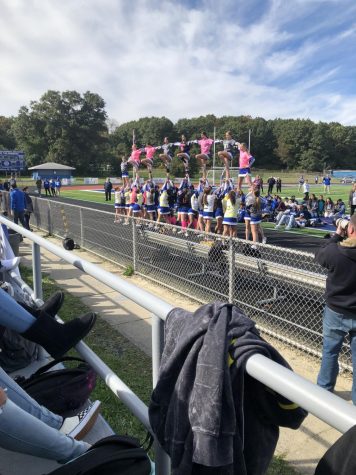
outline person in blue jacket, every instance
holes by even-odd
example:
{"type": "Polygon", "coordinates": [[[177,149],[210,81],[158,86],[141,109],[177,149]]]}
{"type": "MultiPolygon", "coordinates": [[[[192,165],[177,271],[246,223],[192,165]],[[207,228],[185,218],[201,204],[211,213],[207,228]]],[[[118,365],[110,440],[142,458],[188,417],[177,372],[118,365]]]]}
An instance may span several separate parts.
{"type": "Polygon", "coordinates": [[[19,219],[24,228],[26,228],[26,223],[24,217],[26,206],[26,201],[25,194],[22,190],[18,189],[16,183],[13,183],[11,187],[10,198],[10,204],[11,212],[14,218],[14,224],[18,224],[19,219]]]}
{"type": "Polygon", "coordinates": [[[49,178],[45,178],[43,184],[45,192],[45,196],[51,196],[50,187],[50,183],[48,179],[49,178]]]}

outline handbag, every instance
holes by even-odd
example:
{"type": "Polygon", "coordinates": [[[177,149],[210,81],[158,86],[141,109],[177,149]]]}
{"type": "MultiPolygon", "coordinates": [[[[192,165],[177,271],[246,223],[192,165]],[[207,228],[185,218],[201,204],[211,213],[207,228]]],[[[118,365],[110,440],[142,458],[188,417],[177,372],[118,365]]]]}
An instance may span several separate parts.
{"type": "Polygon", "coordinates": [[[96,384],[96,372],[83,359],[74,357],[64,357],[55,360],[40,368],[28,378],[20,377],[14,379],[33,399],[53,412],[62,416],[67,417],[76,413],[85,404],[96,384]],[[49,370],[58,364],[70,361],[80,362],[76,367],[49,371],[49,370]]]}

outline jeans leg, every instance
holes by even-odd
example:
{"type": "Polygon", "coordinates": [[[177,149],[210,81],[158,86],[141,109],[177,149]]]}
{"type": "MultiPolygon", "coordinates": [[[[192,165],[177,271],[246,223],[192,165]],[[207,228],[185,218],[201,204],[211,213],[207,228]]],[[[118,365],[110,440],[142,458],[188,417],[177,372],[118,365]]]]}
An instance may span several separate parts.
{"type": "Polygon", "coordinates": [[[352,356],[353,376],[352,393],[351,391],[352,401],[355,406],[356,404],[356,324],[355,320],[352,320],[353,325],[354,327],[350,333],[350,343],[352,356]]]}
{"type": "Polygon", "coordinates": [[[33,399],[0,367],[0,388],[7,388],[7,394],[10,400],[16,404],[19,407],[29,414],[40,420],[49,426],[59,430],[63,422],[63,418],[60,416],[51,412],[45,407],[40,405],[33,399]]]}
{"type": "Polygon", "coordinates": [[[33,316],[17,303],[8,293],[1,289],[0,290],[0,324],[15,331],[19,333],[23,333],[30,328],[30,326],[37,320],[33,316]]]}
{"type": "Polygon", "coordinates": [[[0,415],[0,446],[8,450],[24,453],[44,458],[55,460],[64,463],[86,452],[90,446],[85,442],[75,440],[61,433],[57,430],[48,426],[20,408],[9,399],[5,403],[2,408],[2,412],[0,415]]]}
{"type": "Polygon", "coordinates": [[[323,349],[321,367],[318,375],[317,382],[318,385],[330,391],[333,391],[339,371],[338,357],[345,337],[347,333],[343,327],[342,315],[335,312],[326,306],[325,305],[323,323],[323,349]]]}

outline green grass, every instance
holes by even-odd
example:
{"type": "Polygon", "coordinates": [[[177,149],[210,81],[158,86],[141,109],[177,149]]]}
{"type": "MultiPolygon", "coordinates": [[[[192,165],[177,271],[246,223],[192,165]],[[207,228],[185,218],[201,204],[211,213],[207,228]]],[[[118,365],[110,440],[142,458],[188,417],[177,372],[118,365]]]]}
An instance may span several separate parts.
{"type": "MultiPolygon", "coordinates": [[[[93,329],[84,340],[90,347],[138,396],[145,404],[149,403],[152,385],[151,359],[119,333],[112,328],[105,320],[99,317],[93,329]]],[[[142,442],[146,435],[146,430],[142,425],[114,395],[99,377],[96,388],[92,395],[92,399],[98,399],[102,401],[102,413],[114,431],[120,434],[127,434],[138,437],[142,442]]],[[[66,292],[65,300],[59,316],[65,321],[91,310],[83,304],[81,300],[66,292]]],[[[44,275],[43,283],[44,300],[59,289],[56,283],[44,275]]],[[[30,269],[21,267],[21,273],[24,280],[32,287],[32,274],[30,269]]]]}
{"type": "MultiPolygon", "coordinates": [[[[84,340],[96,354],[131,388],[144,403],[149,404],[152,385],[152,374],[151,359],[112,327],[99,316],[94,328],[84,340]]],[[[100,378],[98,378],[97,385],[92,395],[92,399],[98,399],[102,401],[102,414],[116,433],[134,436],[143,441],[146,435],[146,430],[142,425],[114,395],[100,378]]],[[[61,318],[65,321],[91,310],[84,305],[80,299],[65,292],[65,300],[60,313],[61,318]]],[[[298,473],[285,462],[281,456],[275,456],[266,475],[298,475],[298,473]]],[[[45,299],[60,288],[56,283],[47,276],[43,274],[43,293],[45,299]]],[[[31,287],[33,283],[31,269],[21,266],[21,276],[31,287]]],[[[74,349],[70,354],[75,355],[74,349]]]]}

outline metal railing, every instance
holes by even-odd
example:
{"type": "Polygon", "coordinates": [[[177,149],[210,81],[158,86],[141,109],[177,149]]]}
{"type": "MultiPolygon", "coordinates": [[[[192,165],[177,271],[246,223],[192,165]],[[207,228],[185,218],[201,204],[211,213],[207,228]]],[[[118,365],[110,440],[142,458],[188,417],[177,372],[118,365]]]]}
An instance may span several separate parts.
{"type": "MultiPolygon", "coordinates": [[[[257,245],[257,249],[252,249],[249,243],[242,238],[245,231],[238,229],[239,238],[229,239],[216,234],[205,234],[192,230],[183,231],[179,227],[154,223],[141,219],[121,217],[119,222],[114,222],[114,213],[63,203],[58,201],[34,197],[33,225],[59,237],[70,236],[82,247],[123,267],[131,266],[134,272],[152,281],[204,304],[217,299],[237,304],[255,321],[261,331],[320,358],[322,342],[322,316],[326,275],[324,269],[315,262],[313,254],[269,245],[257,245]]],[[[340,357],[341,368],[352,370],[351,357],[348,345],[344,344],[340,357]]]]}
{"type": "MultiPolygon", "coordinates": [[[[165,301],[142,289],[83,259],[74,253],[67,251],[43,238],[13,223],[4,217],[0,217],[0,222],[32,241],[32,262],[35,292],[28,288],[24,289],[31,293],[31,297],[34,302],[41,297],[41,262],[40,257],[41,247],[50,252],[135,302],[152,313],[152,352],[153,388],[157,381],[161,356],[163,347],[164,321],[173,307],[165,301]]],[[[335,395],[319,387],[300,376],[261,355],[253,355],[247,360],[246,370],[248,374],[285,397],[298,404],[317,417],[333,427],[343,433],[356,424],[356,408],[335,395]]],[[[148,408],[112,370],[84,343],[80,342],[76,347],[78,351],[88,362],[114,393],[144,425],[151,432],[148,415],[148,408]]],[[[169,458],[157,443],[155,443],[155,459],[157,475],[167,475],[171,472],[169,458]]],[[[12,278],[18,279],[16,273],[12,271],[12,278]]]]}

